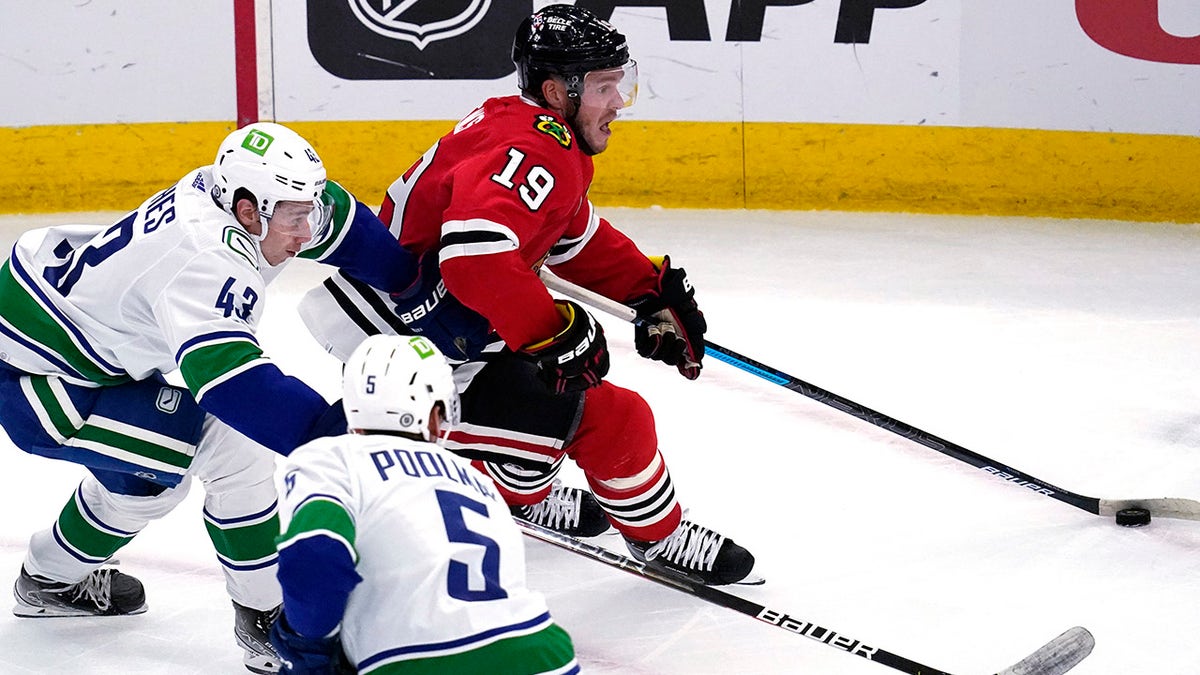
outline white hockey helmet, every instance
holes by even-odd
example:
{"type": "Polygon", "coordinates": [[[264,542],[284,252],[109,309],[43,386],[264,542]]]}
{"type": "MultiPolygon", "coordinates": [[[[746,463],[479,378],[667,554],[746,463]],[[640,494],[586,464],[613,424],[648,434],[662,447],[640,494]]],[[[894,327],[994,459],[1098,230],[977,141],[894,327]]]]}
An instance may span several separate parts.
{"type": "Polygon", "coordinates": [[[439,405],[443,417],[452,427],[460,420],[460,404],[451,369],[441,352],[427,338],[415,336],[373,335],[369,337],[358,346],[347,361],[343,375],[343,403],[349,428],[370,431],[400,432],[417,435],[431,441],[428,428],[429,418],[439,405]]]}
{"type": "Polygon", "coordinates": [[[239,188],[244,188],[253,195],[264,226],[273,214],[277,203],[281,201],[313,202],[318,220],[325,215],[319,212],[326,210],[321,199],[326,183],[326,170],[321,159],[310,144],[298,134],[285,126],[276,123],[260,122],[239,129],[228,135],[220,145],[212,170],[213,181],[212,198],[228,213],[233,214],[234,198],[239,188]]]}

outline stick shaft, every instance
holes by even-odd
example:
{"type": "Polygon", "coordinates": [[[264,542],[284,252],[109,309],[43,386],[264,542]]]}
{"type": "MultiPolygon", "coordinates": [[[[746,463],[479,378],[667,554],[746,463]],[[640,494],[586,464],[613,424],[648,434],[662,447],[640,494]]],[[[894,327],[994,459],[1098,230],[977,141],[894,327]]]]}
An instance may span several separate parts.
{"type": "MultiPolygon", "coordinates": [[[[1059,487],[880,412],[776,369],[706,339],[704,354],[768,381],[788,389],[941,453],[971,465],[999,479],[1044,495],[1096,515],[1111,516],[1119,509],[1134,506],[1148,508],[1154,516],[1200,520],[1200,501],[1176,498],[1119,500],[1108,500],[1082,495],[1059,487]]],[[[586,303],[602,311],[634,324],[642,321],[632,308],[557,277],[543,268],[541,276],[548,288],[586,303]]]]}

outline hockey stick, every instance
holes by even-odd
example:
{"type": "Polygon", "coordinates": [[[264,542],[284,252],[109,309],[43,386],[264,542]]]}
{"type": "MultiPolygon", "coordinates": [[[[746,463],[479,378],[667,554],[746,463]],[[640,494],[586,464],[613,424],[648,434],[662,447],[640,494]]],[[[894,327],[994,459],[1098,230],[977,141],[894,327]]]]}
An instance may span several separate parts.
{"type": "MultiPolygon", "coordinates": [[[[930,667],[819,625],[764,606],[691,579],[657,570],[637,560],[518,518],[513,518],[526,535],[668,587],[687,593],[712,604],[733,610],[790,632],[801,635],[851,654],[912,675],[951,675],[947,672],[930,667]]],[[[1094,646],[1094,638],[1086,628],[1074,627],[1059,635],[1016,664],[1000,671],[998,675],[1057,675],[1067,672],[1089,655],[1094,646]]]]}
{"type": "MultiPolygon", "coordinates": [[[[1002,480],[1023,487],[1100,516],[1113,517],[1121,510],[1135,507],[1149,510],[1152,516],[1177,519],[1200,520],[1200,501],[1181,498],[1163,498],[1110,500],[1081,495],[1056,486],[915,427],[742,355],[706,339],[705,354],[768,381],[798,393],[982,470],[1002,480]]],[[[543,269],[540,276],[548,288],[588,304],[614,316],[636,325],[640,320],[633,309],[557,277],[543,269]]]]}

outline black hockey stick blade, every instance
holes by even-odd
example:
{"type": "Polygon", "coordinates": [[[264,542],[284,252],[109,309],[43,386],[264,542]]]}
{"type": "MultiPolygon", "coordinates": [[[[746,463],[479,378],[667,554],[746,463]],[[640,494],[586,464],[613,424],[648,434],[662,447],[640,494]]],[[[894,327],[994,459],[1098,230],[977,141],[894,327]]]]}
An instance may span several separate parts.
{"type": "MultiPolygon", "coordinates": [[[[513,518],[526,535],[659,584],[688,594],[715,605],[736,611],[776,627],[911,675],[952,675],[948,672],[927,666],[822,626],[764,606],[687,577],[677,575],[654,568],[632,558],[543,527],[520,518],[513,518]]],[[[1090,653],[1095,643],[1086,628],[1076,627],[1065,632],[1010,668],[1000,671],[999,675],[1060,675],[1070,670],[1090,653]]]]}
{"type": "MultiPolygon", "coordinates": [[[[1153,517],[1200,520],[1200,501],[1180,498],[1160,498],[1109,500],[1086,496],[1063,489],[956,444],[745,356],[711,341],[705,340],[706,355],[772,383],[783,387],[982,470],[999,479],[1104,517],[1113,517],[1119,510],[1135,507],[1148,509],[1153,517]]],[[[635,324],[641,321],[633,309],[557,277],[543,268],[541,277],[547,288],[584,302],[609,314],[635,324]]]]}

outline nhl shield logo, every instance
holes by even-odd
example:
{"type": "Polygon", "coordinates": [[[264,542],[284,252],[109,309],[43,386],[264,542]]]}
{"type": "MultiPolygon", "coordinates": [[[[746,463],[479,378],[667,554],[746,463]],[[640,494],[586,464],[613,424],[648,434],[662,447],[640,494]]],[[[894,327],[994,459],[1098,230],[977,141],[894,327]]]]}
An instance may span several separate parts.
{"type": "Polygon", "coordinates": [[[514,32],[520,21],[532,13],[533,0],[308,0],[308,43],[314,58],[328,73],[347,79],[375,79],[394,80],[417,79],[453,80],[458,79],[495,79],[512,74],[511,48],[514,32]]]}
{"type": "Polygon", "coordinates": [[[423,50],[432,42],[461,35],[478,25],[491,6],[491,0],[461,0],[457,2],[445,0],[354,0],[349,0],[355,15],[367,28],[383,36],[406,41],[423,50]],[[429,12],[426,8],[436,10],[433,14],[429,12]],[[407,16],[417,20],[406,20],[407,16]]]}

